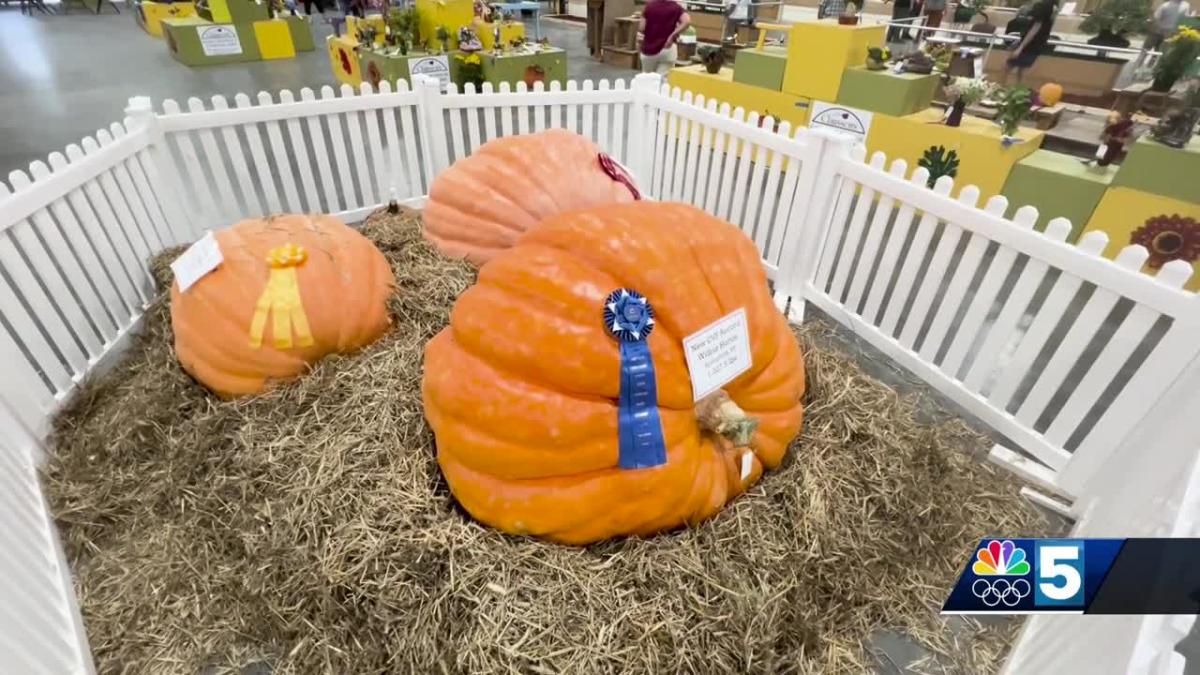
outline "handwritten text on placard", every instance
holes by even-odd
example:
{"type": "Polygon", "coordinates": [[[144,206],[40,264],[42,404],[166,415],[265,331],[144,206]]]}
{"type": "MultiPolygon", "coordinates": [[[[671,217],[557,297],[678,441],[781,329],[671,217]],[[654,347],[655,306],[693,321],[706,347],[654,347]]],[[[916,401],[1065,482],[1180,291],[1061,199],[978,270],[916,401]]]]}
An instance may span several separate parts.
{"type": "Polygon", "coordinates": [[[744,308],[743,307],[685,338],[683,342],[685,354],[693,386],[694,399],[698,400],[722,387],[750,368],[752,364],[747,318],[744,308]]]}

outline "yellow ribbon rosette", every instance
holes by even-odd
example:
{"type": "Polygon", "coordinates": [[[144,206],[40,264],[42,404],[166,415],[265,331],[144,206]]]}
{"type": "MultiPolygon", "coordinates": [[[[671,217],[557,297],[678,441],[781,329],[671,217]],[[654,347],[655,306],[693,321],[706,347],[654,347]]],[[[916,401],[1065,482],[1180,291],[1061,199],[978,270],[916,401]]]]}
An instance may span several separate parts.
{"type": "Polygon", "coordinates": [[[250,330],[250,343],[252,348],[261,348],[268,313],[273,316],[273,337],[275,349],[288,349],[293,347],[293,329],[299,346],[306,347],[314,344],[308,321],[302,303],[298,283],[297,268],[307,262],[308,254],[304,247],[291,243],[269,250],[266,260],[271,269],[265,289],[258,299],[250,330]]]}

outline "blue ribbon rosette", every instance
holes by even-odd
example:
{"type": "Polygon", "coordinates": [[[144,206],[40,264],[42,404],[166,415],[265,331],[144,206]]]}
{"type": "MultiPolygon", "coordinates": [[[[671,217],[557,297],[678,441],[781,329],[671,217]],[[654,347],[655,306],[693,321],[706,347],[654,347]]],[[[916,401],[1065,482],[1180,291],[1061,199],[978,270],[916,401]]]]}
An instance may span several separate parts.
{"type": "Polygon", "coordinates": [[[647,338],[654,328],[654,310],[643,295],[633,290],[621,288],[614,291],[606,298],[603,315],[606,328],[619,343],[621,376],[618,413],[619,466],[623,469],[634,469],[658,466],[666,463],[666,449],[658,410],[655,373],[647,338]]]}

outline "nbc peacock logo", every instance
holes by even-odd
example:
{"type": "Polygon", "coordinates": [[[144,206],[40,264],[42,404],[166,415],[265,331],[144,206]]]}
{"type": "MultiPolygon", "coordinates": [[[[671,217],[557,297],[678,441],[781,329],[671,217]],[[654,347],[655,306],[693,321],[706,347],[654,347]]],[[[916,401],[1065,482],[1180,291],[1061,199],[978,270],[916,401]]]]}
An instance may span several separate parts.
{"type": "Polygon", "coordinates": [[[992,540],[978,550],[976,554],[976,560],[973,564],[972,571],[978,576],[1021,576],[1030,573],[1030,564],[1026,559],[1026,553],[1024,549],[1017,546],[1011,540],[992,540]]]}
{"type": "Polygon", "coordinates": [[[1021,600],[1030,595],[1032,589],[1029,581],[1023,577],[1031,572],[1030,562],[1026,558],[1026,551],[1009,540],[992,540],[977,550],[976,559],[972,565],[972,571],[978,578],[971,585],[971,593],[990,608],[1002,605],[1009,608],[1016,607],[1021,600]]]}

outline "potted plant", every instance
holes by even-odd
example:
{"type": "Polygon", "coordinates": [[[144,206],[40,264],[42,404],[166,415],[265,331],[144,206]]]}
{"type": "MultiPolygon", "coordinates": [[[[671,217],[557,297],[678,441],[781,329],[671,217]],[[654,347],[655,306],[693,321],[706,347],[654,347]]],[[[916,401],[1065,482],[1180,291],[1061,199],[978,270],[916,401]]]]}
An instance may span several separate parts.
{"type": "Polygon", "coordinates": [[[1170,108],[1151,131],[1151,136],[1160,143],[1177,148],[1183,148],[1191,141],[1198,122],[1200,122],[1200,82],[1196,82],[1189,87],[1180,104],[1170,108]]]}
{"type": "Polygon", "coordinates": [[[858,6],[853,2],[848,2],[845,6],[842,13],[838,18],[838,23],[841,25],[857,25],[859,22],[859,18],[858,14],[859,10],[858,6]]]}
{"type": "Polygon", "coordinates": [[[891,58],[891,54],[889,48],[885,47],[869,47],[865,63],[866,70],[881,70],[886,69],[887,63],[891,58]]]}
{"type": "Polygon", "coordinates": [[[947,126],[955,127],[960,126],[962,117],[966,107],[974,104],[986,97],[991,89],[991,84],[980,78],[954,77],[945,87],[945,92],[952,102],[945,122],[947,126]]]}
{"type": "Polygon", "coordinates": [[[1032,91],[1027,87],[1019,85],[1002,89],[999,95],[997,112],[995,120],[1001,127],[1001,132],[1007,145],[1017,140],[1015,136],[1020,126],[1020,122],[1027,118],[1032,107],[1032,91]]]}
{"type": "Polygon", "coordinates": [[[939,178],[943,176],[956,177],[960,162],[956,150],[947,150],[943,145],[928,147],[918,161],[918,166],[924,168],[928,171],[927,187],[933,188],[939,178]]]}
{"type": "Polygon", "coordinates": [[[441,53],[445,53],[449,51],[448,40],[449,42],[449,33],[447,29],[444,25],[439,25],[436,30],[435,35],[436,39],[440,42],[441,53]]]}
{"type": "Polygon", "coordinates": [[[1188,70],[1200,55],[1200,31],[1187,27],[1183,27],[1173,36],[1165,41],[1162,47],[1162,54],[1154,67],[1151,89],[1158,92],[1169,92],[1173,86],[1188,70]]]}
{"type": "Polygon", "coordinates": [[[988,15],[985,10],[989,7],[988,0],[961,0],[955,7],[953,19],[954,23],[964,24],[969,22],[976,16],[983,16],[983,21],[972,25],[971,30],[975,32],[994,33],[997,27],[990,24],[988,15]]]}
{"type": "Polygon", "coordinates": [[[917,50],[905,56],[902,67],[904,72],[909,72],[917,74],[930,74],[935,66],[934,61],[928,54],[921,50],[917,50]]]}
{"type": "Polygon", "coordinates": [[[724,53],[721,47],[712,45],[703,45],[698,48],[697,52],[703,65],[709,74],[716,74],[720,72],[725,58],[724,53]]]}
{"type": "Polygon", "coordinates": [[[1104,46],[1129,47],[1130,43],[1128,36],[1145,33],[1150,26],[1151,12],[1149,0],[1108,0],[1094,12],[1085,18],[1079,27],[1082,32],[1096,36],[1088,40],[1089,44],[1104,46]]]}

